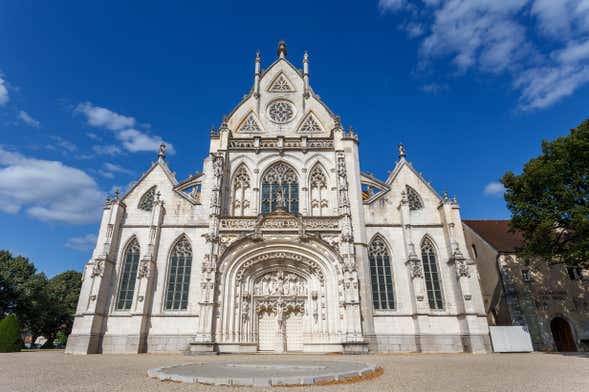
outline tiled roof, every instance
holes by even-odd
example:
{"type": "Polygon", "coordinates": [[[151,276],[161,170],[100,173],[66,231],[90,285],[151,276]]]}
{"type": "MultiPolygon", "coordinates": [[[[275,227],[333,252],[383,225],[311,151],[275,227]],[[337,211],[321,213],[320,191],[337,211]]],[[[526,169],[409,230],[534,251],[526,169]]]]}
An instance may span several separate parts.
{"type": "Polygon", "coordinates": [[[509,226],[509,220],[463,220],[463,223],[467,225],[481,237],[490,244],[498,251],[512,252],[523,245],[523,236],[521,232],[511,232],[509,226]]]}

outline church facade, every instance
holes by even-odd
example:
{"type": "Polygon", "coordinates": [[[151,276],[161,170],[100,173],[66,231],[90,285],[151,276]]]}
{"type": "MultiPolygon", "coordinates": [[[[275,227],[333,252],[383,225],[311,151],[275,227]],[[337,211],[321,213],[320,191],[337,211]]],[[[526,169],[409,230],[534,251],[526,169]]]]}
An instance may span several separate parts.
{"type": "Polygon", "coordinates": [[[340,120],[314,92],[309,83],[309,61],[305,52],[302,71],[286,59],[286,45],[281,41],[275,62],[262,71],[260,56],[256,56],[253,88],[210,135],[210,155],[204,159],[203,171],[179,182],[167,164],[163,145],[157,160],[126,194],[106,201],[95,250],[83,273],[83,281],[74,326],[67,345],[67,353],[214,352],[462,352],[485,352],[489,350],[488,327],[475,264],[467,254],[458,203],[436,192],[407,161],[403,146],[399,146],[399,158],[385,182],[361,171],[356,133],[344,130],[340,120]]]}

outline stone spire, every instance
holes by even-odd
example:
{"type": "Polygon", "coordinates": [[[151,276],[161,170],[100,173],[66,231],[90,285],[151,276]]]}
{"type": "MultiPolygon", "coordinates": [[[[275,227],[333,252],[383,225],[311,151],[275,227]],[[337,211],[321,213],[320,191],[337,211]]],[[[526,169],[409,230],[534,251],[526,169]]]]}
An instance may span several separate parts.
{"type": "Polygon", "coordinates": [[[309,96],[309,64],[308,55],[307,51],[304,52],[303,61],[303,69],[304,89],[304,96],[307,97],[309,96]]]}
{"type": "Polygon", "coordinates": [[[282,41],[279,41],[278,46],[277,53],[279,57],[280,58],[282,59],[286,57],[287,53],[286,44],[284,40],[280,40],[282,41]]]}
{"type": "Polygon", "coordinates": [[[255,65],[255,70],[254,91],[254,95],[256,98],[259,97],[260,71],[261,73],[261,57],[260,52],[259,50],[256,54],[255,65]]]}

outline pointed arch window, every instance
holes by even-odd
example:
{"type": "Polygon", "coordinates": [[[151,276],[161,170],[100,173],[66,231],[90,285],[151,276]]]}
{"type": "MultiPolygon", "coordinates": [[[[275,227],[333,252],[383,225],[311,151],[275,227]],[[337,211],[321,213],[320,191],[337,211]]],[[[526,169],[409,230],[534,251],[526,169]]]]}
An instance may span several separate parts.
{"type": "Polygon", "coordinates": [[[187,310],[190,281],[192,261],[192,249],[190,243],[184,235],[176,244],[173,249],[170,256],[165,305],[165,310],[187,310]]]}
{"type": "Polygon", "coordinates": [[[144,193],[139,202],[138,208],[147,211],[151,211],[153,208],[155,197],[156,187],[154,186],[148,190],[144,193]]]}
{"type": "Polygon", "coordinates": [[[266,171],[262,177],[262,202],[261,209],[262,213],[268,213],[273,211],[280,207],[291,213],[297,213],[299,204],[298,185],[298,179],[296,173],[293,168],[282,162],[280,162],[273,165],[266,171]]]}
{"type": "Polygon", "coordinates": [[[120,281],[116,304],[116,310],[130,310],[132,305],[133,298],[135,287],[135,283],[137,279],[137,274],[140,252],[140,247],[136,238],[134,238],[127,247],[124,254],[120,281]]]}
{"type": "Polygon", "coordinates": [[[389,310],[395,308],[395,301],[391,266],[390,261],[390,254],[387,245],[382,237],[376,236],[370,243],[368,251],[370,266],[373,303],[374,309],[379,310],[389,310]]]}
{"type": "Polygon", "coordinates": [[[435,248],[432,242],[429,238],[425,238],[422,243],[421,249],[424,275],[429,304],[431,309],[439,310],[443,309],[443,305],[441,285],[440,275],[438,267],[435,248]]]}
{"type": "Polygon", "coordinates": [[[316,216],[321,216],[325,214],[328,207],[327,178],[325,172],[318,163],[311,171],[309,177],[311,204],[311,215],[316,216]]]}
{"type": "Polygon", "coordinates": [[[419,210],[423,208],[424,207],[423,202],[420,196],[417,191],[408,185],[406,185],[406,189],[408,202],[410,211],[411,210],[419,210]]]}
{"type": "Polygon", "coordinates": [[[247,169],[244,164],[238,167],[235,173],[233,183],[233,215],[240,216],[246,215],[247,210],[250,206],[249,198],[250,178],[247,169]]]}

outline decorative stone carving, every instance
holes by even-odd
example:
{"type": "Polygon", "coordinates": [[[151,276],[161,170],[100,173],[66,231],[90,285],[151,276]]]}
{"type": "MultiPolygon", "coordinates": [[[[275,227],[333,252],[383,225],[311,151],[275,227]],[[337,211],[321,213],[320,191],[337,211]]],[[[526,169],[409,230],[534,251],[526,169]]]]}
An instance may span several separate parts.
{"type": "Polygon", "coordinates": [[[262,131],[261,130],[253,115],[250,114],[247,118],[246,120],[240,128],[238,132],[243,133],[259,133],[262,131]]]}
{"type": "Polygon", "coordinates": [[[97,260],[96,259],[92,267],[91,273],[91,277],[93,278],[97,276],[103,277],[104,276],[104,272],[105,262],[102,258],[97,260]]]}
{"type": "Polygon", "coordinates": [[[152,261],[147,259],[144,259],[139,262],[137,272],[137,277],[138,279],[145,278],[149,278],[151,275],[152,265],[152,261]]]}
{"type": "Polygon", "coordinates": [[[274,81],[271,86],[269,90],[271,92],[290,92],[294,91],[294,89],[286,78],[283,74],[280,74],[274,81]]]}
{"type": "Polygon", "coordinates": [[[264,275],[255,282],[254,287],[254,296],[306,296],[307,284],[306,280],[299,276],[292,273],[288,273],[283,271],[277,271],[264,275]]]}
{"type": "Polygon", "coordinates": [[[279,100],[271,103],[268,107],[268,114],[271,120],[277,123],[282,124],[291,121],[294,117],[295,112],[294,107],[291,102],[284,100],[279,100]]]}
{"type": "Polygon", "coordinates": [[[318,133],[322,132],[322,129],[318,122],[314,117],[313,115],[309,115],[304,121],[298,130],[299,133],[318,133]]]}
{"type": "Polygon", "coordinates": [[[156,194],[156,187],[154,186],[144,193],[144,194],[141,198],[138,205],[138,208],[145,211],[151,211],[153,208],[154,203],[156,194]]]}
{"type": "Polygon", "coordinates": [[[406,185],[406,195],[409,206],[409,209],[413,211],[423,209],[424,205],[422,200],[417,191],[408,185],[406,185]]]}
{"type": "Polygon", "coordinates": [[[421,261],[417,258],[410,258],[406,263],[410,276],[412,279],[419,278],[423,278],[423,269],[421,261]]]}

